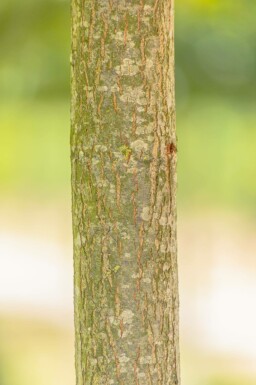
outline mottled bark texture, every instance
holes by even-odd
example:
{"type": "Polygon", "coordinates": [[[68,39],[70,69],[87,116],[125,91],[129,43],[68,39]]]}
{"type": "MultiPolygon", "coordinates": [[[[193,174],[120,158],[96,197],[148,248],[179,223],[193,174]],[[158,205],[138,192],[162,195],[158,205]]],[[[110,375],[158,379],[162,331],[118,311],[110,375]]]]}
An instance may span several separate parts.
{"type": "Polygon", "coordinates": [[[178,293],[176,235],[176,152],[174,74],[174,34],[173,0],[72,0],[72,114],[71,145],[73,213],[76,356],[77,385],[179,385],[178,308],[178,293]]]}

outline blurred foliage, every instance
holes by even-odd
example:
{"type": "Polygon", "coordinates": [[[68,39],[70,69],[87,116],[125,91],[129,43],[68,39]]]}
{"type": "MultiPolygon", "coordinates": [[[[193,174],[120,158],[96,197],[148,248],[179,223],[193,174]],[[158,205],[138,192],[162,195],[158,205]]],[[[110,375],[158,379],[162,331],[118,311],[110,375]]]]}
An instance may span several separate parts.
{"type": "Polygon", "coordinates": [[[249,211],[255,210],[256,186],[255,172],[256,158],[255,144],[256,140],[256,113],[255,109],[256,63],[256,26],[255,21],[256,3],[249,0],[235,2],[227,0],[181,0],[176,3],[176,82],[177,104],[177,125],[179,145],[179,159],[178,172],[180,209],[203,206],[210,207],[220,206],[245,208],[249,211]]]}
{"type": "Polygon", "coordinates": [[[255,40],[256,30],[255,18],[256,4],[249,1],[239,1],[216,0],[202,1],[183,0],[176,3],[176,59],[178,96],[183,100],[184,86],[189,93],[216,94],[220,97],[236,98],[253,97],[255,92],[256,72],[256,44],[255,40]]]}
{"type": "MultiPolygon", "coordinates": [[[[218,205],[242,207],[252,210],[256,195],[256,180],[254,176],[256,153],[254,148],[256,116],[254,104],[256,77],[256,25],[255,21],[256,3],[249,0],[178,0],[176,4],[176,79],[178,136],[179,144],[179,207],[218,205]]],[[[20,192],[52,196],[53,192],[60,193],[69,189],[69,92],[70,18],[70,3],[66,0],[25,0],[21,2],[14,0],[2,0],[0,4],[0,40],[1,48],[0,71],[0,115],[1,133],[0,148],[1,154],[0,179],[4,193],[20,192]]]]}
{"type": "Polygon", "coordinates": [[[54,198],[62,192],[69,190],[69,171],[70,167],[69,162],[69,107],[68,102],[64,101],[56,100],[45,102],[34,100],[26,100],[15,103],[3,103],[0,109],[2,131],[0,144],[1,158],[0,175],[2,186],[2,192],[8,193],[21,194],[30,197],[36,194],[37,198],[49,197],[54,198]]]}
{"type": "Polygon", "coordinates": [[[0,36],[1,51],[0,74],[0,96],[5,99],[8,98],[44,98],[48,99],[57,98],[68,98],[69,94],[69,56],[70,36],[69,1],[53,0],[25,0],[21,2],[13,0],[2,0],[0,7],[0,36]]]}

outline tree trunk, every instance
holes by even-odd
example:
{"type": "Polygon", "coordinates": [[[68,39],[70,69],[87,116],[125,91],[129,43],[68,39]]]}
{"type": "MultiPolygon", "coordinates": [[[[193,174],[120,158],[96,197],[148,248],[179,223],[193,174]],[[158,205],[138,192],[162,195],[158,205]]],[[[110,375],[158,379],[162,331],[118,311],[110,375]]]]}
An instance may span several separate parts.
{"type": "Polygon", "coordinates": [[[74,260],[75,340],[77,385],[179,385],[178,304],[177,252],[176,231],[176,151],[174,73],[174,17],[173,0],[72,0],[72,81],[71,142],[74,260]]]}

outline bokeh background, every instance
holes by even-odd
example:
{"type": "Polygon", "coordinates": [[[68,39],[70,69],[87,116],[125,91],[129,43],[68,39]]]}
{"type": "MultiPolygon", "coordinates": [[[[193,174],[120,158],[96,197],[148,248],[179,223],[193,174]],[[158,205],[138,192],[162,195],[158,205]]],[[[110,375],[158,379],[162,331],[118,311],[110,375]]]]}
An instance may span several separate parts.
{"type": "MultiPolygon", "coordinates": [[[[256,3],[250,0],[176,0],[176,72],[178,155],[179,159],[178,220],[181,314],[181,364],[183,385],[251,385],[256,383],[256,120],[255,98],[256,74],[256,3]]],[[[75,385],[72,301],[72,251],[70,195],[69,132],[69,101],[70,5],[68,0],[0,0],[0,184],[0,385],[75,385]]]]}

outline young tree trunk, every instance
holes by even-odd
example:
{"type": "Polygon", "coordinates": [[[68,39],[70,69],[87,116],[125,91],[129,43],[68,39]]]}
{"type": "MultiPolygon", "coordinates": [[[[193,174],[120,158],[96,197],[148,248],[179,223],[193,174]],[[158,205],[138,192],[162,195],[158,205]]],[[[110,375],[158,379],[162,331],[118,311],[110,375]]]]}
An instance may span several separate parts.
{"type": "Polygon", "coordinates": [[[75,340],[77,385],[179,385],[177,243],[176,238],[176,146],[174,80],[174,9],[173,0],[72,0],[72,81],[71,142],[74,260],[75,340]]]}

